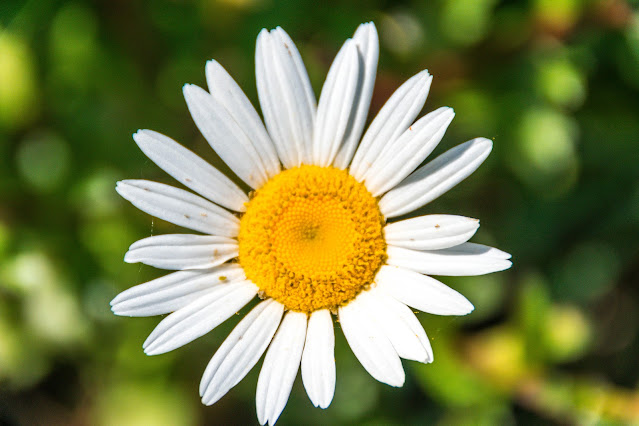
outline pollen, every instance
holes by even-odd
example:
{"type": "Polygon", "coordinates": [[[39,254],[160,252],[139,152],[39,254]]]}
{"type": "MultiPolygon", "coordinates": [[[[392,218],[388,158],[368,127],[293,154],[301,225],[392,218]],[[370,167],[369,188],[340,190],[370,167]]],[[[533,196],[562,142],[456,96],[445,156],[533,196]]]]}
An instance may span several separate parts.
{"type": "Polygon", "coordinates": [[[386,259],[386,246],[383,230],[385,220],[379,209],[377,201],[364,186],[345,171],[330,167],[302,166],[280,172],[252,195],[240,223],[239,240],[239,261],[247,277],[257,285],[264,296],[274,298],[290,310],[309,313],[326,308],[333,310],[346,304],[371,285],[376,274],[386,259]]]}

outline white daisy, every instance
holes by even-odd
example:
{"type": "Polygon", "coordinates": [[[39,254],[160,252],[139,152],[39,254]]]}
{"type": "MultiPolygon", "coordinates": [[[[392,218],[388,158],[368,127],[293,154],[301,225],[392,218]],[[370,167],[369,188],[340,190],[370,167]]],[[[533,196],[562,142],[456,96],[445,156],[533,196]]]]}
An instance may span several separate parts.
{"type": "Polygon", "coordinates": [[[453,148],[422,167],[418,167],[437,145],[454,115],[451,108],[440,108],[413,122],[425,103],[432,78],[425,70],[412,77],[394,93],[362,136],[374,85],[378,56],[378,37],[374,24],[366,23],[345,42],[330,69],[317,105],[304,65],[294,43],[281,28],[259,33],[256,51],[257,88],[265,124],[238,85],[217,61],[209,61],[205,67],[209,92],[191,84],[184,87],[185,98],[196,125],[213,148],[239,178],[254,190],[249,196],[223,174],[168,137],[149,130],[139,130],[133,138],[146,155],[179,182],[200,195],[160,183],[141,180],[118,181],[117,192],[140,209],[156,217],[205,235],[179,234],[153,236],[133,243],[124,260],[178,271],[124,291],[110,303],[116,315],[143,316],[167,314],[143,345],[148,356],[169,352],[211,331],[258,296],[262,300],[243,318],[213,356],[199,385],[203,404],[214,404],[245,376],[267,351],[257,384],[257,413],[260,424],[275,423],[285,406],[300,365],[304,386],[313,404],[325,409],[334,397],[335,381],[333,314],[337,316],[348,343],[364,368],[376,379],[392,386],[402,386],[405,377],[400,358],[428,363],[434,360],[429,340],[411,308],[438,315],[466,315],[474,308],[465,297],[428,275],[479,275],[510,268],[510,255],[494,248],[467,242],[480,226],[477,220],[453,215],[430,215],[392,222],[387,221],[426,205],[472,173],[491,152],[492,141],[480,137],[453,148]]]}

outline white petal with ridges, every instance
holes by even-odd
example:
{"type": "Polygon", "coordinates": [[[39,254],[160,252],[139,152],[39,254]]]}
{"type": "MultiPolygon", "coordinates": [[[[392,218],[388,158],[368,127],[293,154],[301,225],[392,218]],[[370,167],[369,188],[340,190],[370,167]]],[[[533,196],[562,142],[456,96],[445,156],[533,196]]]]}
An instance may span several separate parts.
{"type": "Polygon", "coordinates": [[[206,65],[206,75],[207,83],[211,96],[226,108],[229,113],[240,126],[245,135],[252,143],[259,156],[269,178],[274,176],[280,172],[280,165],[275,148],[258,114],[246,95],[235,81],[221,65],[216,60],[209,60],[206,65]]]}
{"type": "Polygon", "coordinates": [[[211,146],[236,175],[254,189],[261,187],[269,179],[269,174],[255,146],[243,129],[243,123],[236,121],[235,117],[227,110],[225,106],[203,89],[195,85],[187,84],[182,88],[188,108],[197,127],[211,146]]]}
{"type": "Polygon", "coordinates": [[[451,149],[417,170],[397,186],[382,197],[379,204],[380,209],[383,215],[388,218],[402,215],[411,212],[433,200],[449,190],[474,172],[488,156],[492,149],[492,141],[484,138],[477,138],[451,149]]]}
{"type": "Polygon", "coordinates": [[[258,288],[249,281],[241,281],[213,287],[209,293],[168,316],[158,324],[144,343],[144,350],[147,355],[155,355],[165,353],[180,347],[204,335],[233,315],[249,302],[257,294],[258,288]]]}
{"type": "Polygon", "coordinates": [[[479,220],[455,215],[444,215],[434,214],[404,220],[388,224],[384,228],[385,239],[389,245],[417,250],[437,250],[452,247],[468,241],[475,233],[479,227],[479,220]]]}
{"type": "Polygon", "coordinates": [[[328,73],[319,101],[313,137],[313,164],[325,167],[331,165],[350,127],[354,111],[360,71],[359,54],[355,41],[348,39],[337,55],[328,73]]]}
{"type": "Polygon", "coordinates": [[[371,316],[374,316],[400,357],[424,363],[432,362],[433,358],[432,350],[429,341],[423,328],[409,307],[377,288],[373,288],[368,291],[362,292],[359,297],[367,306],[371,316]]]}
{"type": "Polygon", "coordinates": [[[222,285],[245,279],[244,271],[238,264],[226,264],[209,270],[201,271],[179,271],[133,287],[124,291],[115,297],[111,302],[112,311],[117,315],[142,317],[165,314],[178,310],[208,293],[217,285],[222,285]]]}
{"type": "Polygon", "coordinates": [[[221,398],[232,388],[244,378],[257,362],[264,352],[271,341],[280,323],[284,310],[284,306],[271,298],[258,304],[243,318],[221,345],[210,361],[202,377],[199,390],[202,401],[205,405],[212,405],[221,398]]]}
{"type": "Polygon", "coordinates": [[[220,205],[236,211],[245,211],[245,203],[249,201],[247,195],[228,178],[204,160],[172,139],[153,130],[140,130],[132,136],[145,155],[166,172],[181,183],[199,194],[220,205]]]}
{"type": "Polygon", "coordinates": [[[166,234],[146,238],[133,243],[124,257],[126,263],[143,263],[157,268],[174,270],[197,269],[205,269],[212,268],[238,256],[239,250],[237,240],[224,237],[188,234],[166,234]]]}
{"type": "Polygon", "coordinates": [[[336,379],[336,372],[334,354],[334,348],[335,342],[332,317],[330,313],[326,308],[314,312],[310,315],[301,365],[301,370],[304,387],[313,405],[324,409],[330,405],[334,395],[336,379]]]}
{"type": "Polygon", "coordinates": [[[307,328],[307,314],[293,311],[289,311],[285,316],[267,352],[258,380],[256,392],[256,404],[258,420],[263,425],[267,423],[274,425],[282,412],[288,400],[301,360],[307,328]]]}
{"type": "Polygon", "coordinates": [[[279,91],[278,82],[274,77],[272,71],[275,67],[273,60],[272,41],[270,34],[265,28],[259,34],[257,38],[255,63],[256,71],[256,82],[259,100],[266,127],[271,138],[274,144],[280,160],[285,168],[292,168],[301,163],[301,152],[303,147],[295,141],[291,141],[286,126],[282,126],[277,117],[280,113],[287,114],[281,111],[281,102],[275,102],[271,92],[279,91]]]}
{"type": "Polygon", "coordinates": [[[427,71],[422,71],[411,78],[395,91],[379,112],[364,135],[356,152],[349,170],[352,175],[360,182],[364,180],[365,174],[370,166],[380,154],[386,145],[396,140],[411,124],[422,109],[429,91],[432,78],[427,71]]]}
{"type": "Polygon", "coordinates": [[[139,209],[153,216],[180,226],[209,234],[231,237],[237,236],[239,229],[239,219],[235,216],[222,208],[202,198],[184,190],[160,183],[143,180],[124,180],[117,183],[116,190],[122,197],[126,199],[139,209]]]}
{"type": "Polygon", "coordinates": [[[291,39],[279,26],[270,32],[264,29],[258,36],[256,50],[256,79],[259,99],[267,129],[275,145],[280,159],[286,168],[292,168],[311,161],[313,129],[316,111],[316,102],[308,76],[298,51],[291,39]]]}
{"type": "Polygon", "coordinates": [[[512,264],[509,254],[492,247],[471,243],[464,243],[447,249],[428,251],[422,251],[407,249],[390,245],[387,246],[388,264],[410,269],[423,274],[450,276],[469,276],[482,275],[500,271],[510,268],[512,264]]]}
{"type": "Polygon", "coordinates": [[[474,309],[473,305],[461,294],[433,278],[421,274],[413,271],[395,266],[383,265],[375,279],[378,289],[387,293],[401,302],[407,305],[425,312],[438,315],[466,315],[474,309]]]}
{"type": "Polygon", "coordinates": [[[403,386],[405,376],[400,359],[392,344],[375,319],[370,315],[366,306],[357,297],[346,305],[339,308],[339,321],[344,334],[353,352],[362,365],[372,377],[381,382],[397,387],[403,386]]]}
{"type": "Polygon", "coordinates": [[[359,55],[361,62],[360,73],[353,112],[349,127],[343,143],[335,159],[333,164],[336,168],[345,169],[349,166],[361,137],[367,117],[374,88],[379,54],[379,43],[377,31],[373,22],[360,25],[353,36],[353,40],[357,46],[359,55]]]}
{"type": "Polygon", "coordinates": [[[365,175],[365,184],[374,196],[378,196],[386,192],[394,187],[416,169],[435,148],[441,140],[446,130],[454,117],[454,111],[447,107],[442,107],[428,114],[409,127],[399,138],[392,142],[388,143],[378,157],[374,161],[365,175]]]}

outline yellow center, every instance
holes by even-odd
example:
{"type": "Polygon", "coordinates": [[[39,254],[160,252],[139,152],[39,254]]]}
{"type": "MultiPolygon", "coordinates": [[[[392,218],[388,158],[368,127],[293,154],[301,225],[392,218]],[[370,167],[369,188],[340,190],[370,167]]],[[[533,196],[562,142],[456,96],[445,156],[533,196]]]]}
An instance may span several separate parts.
{"type": "Polygon", "coordinates": [[[254,194],[240,223],[239,242],[239,261],[249,279],[259,287],[264,296],[276,299],[288,309],[308,313],[325,308],[334,309],[347,303],[373,282],[375,275],[386,259],[386,245],[383,233],[384,219],[379,210],[377,201],[364,186],[343,170],[304,165],[281,172],[270,180],[254,194]]]}

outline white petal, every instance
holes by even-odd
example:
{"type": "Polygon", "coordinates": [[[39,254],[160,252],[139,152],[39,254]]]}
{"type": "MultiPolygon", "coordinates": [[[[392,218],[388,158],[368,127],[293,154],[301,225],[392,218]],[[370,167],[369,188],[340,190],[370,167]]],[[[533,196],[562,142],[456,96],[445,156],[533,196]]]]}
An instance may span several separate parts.
{"type": "Polygon", "coordinates": [[[365,184],[374,196],[378,196],[386,192],[394,187],[416,169],[433,150],[438,145],[454,116],[453,109],[446,107],[442,107],[428,114],[409,127],[397,140],[387,143],[383,150],[373,163],[365,175],[365,184]]]}
{"type": "Polygon", "coordinates": [[[380,327],[385,333],[400,357],[425,363],[430,363],[433,359],[432,348],[423,328],[409,307],[376,288],[363,292],[359,296],[368,307],[370,314],[376,318],[380,327]]]}
{"type": "Polygon", "coordinates": [[[243,130],[244,123],[236,121],[236,117],[231,114],[220,101],[216,99],[203,89],[194,85],[186,84],[183,89],[186,102],[193,119],[202,134],[211,146],[236,175],[250,186],[256,189],[262,186],[268,180],[269,175],[258,152],[252,142],[243,130]]]}
{"type": "Polygon", "coordinates": [[[475,233],[479,227],[479,220],[455,215],[427,215],[400,221],[386,225],[384,229],[386,241],[389,245],[418,250],[437,250],[452,247],[468,241],[475,233]]]}
{"type": "Polygon", "coordinates": [[[487,246],[481,244],[471,243],[466,243],[449,249],[449,252],[454,253],[472,255],[480,255],[492,257],[500,259],[511,259],[512,255],[508,253],[493,247],[487,246]]]}
{"type": "Polygon", "coordinates": [[[367,117],[374,88],[379,52],[379,44],[377,31],[373,23],[369,22],[359,26],[352,39],[357,45],[361,61],[359,83],[353,110],[354,112],[349,129],[342,145],[333,164],[336,168],[345,169],[349,166],[356,148],[361,138],[363,130],[367,117]]]}
{"type": "Polygon", "coordinates": [[[412,123],[422,109],[429,91],[432,78],[427,71],[422,71],[411,78],[395,91],[379,112],[364,135],[351,164],[350,173],[359,181],[363,181],[365,173],[387,144],[396,140],[412,123]]]}
{"type": "Polygon", "coordinates": [[[184,345],[207,333],[233,315],[251,300],[257,294],[258,288],[248,280],[215,286],[209,293],[168,316],[158,324],[143,344],[146,355],[155,355],[168,352],[184,345]]]}
{"type": "Polygon", "coordinates": [[[122,197],[126,199],[139,209],[151,215],[174,224],[205,233],[229,237],[237,236],[239,229],[239,219],[235,216],[222,208],[200,197],[181,189],[155,182],[143,180],[124,180],[117,183],[116,190],[122,197]]]}
{"type": "Polygon", "coordinates": [[[207,271],[179,271],[133,287],[117,295],[111,302],[112,310],[116,315],[133,316],[139,317],[166,314],[177,310],[200,298],[212,290],[215,286],[229,283],[245,279],[244,271],[238,264],[226,264],[207,271]]]}
{"type": "Polygon", "coordinates": [[[267,423],[274,425],[282,412],[288,400],[301,360],[307,328],[307,313],[289,311],[285,316],[267,352],[258,380],[256,394],[256,404],[258,420],[263,425],[267,423]]]}
{"type": "Polygon", "coordinates": [[[206,72],[207,84],[212,97],[225,107],[229,113],[240,126],[245,135],[252,143],[259,155],[269,178],[274,176],[280,172],[280,163],[272,142],[258,114],[246,95],[235,81],[217,61],[209,60],[206,66],[206,72]]]}
{"type": "Polygon", "coordinates": [[[132,136],[145,155],[166,172],[187,187],[214,202],[220,205],[236,211],[244,211],[248,196],[229,179],[215,168],[192,152],[165,135],[149,130],[140,130],[132,136]]]}
{"type": "Polygon", "coordinates": [[[270,32],[262,30],[258,36],[256,50],[256,79],[259,99],[267,129],[275,145],[280,159],[286,168],[292,168],[304,163],[310,163],[312,150],[312,137],[316,108],[316,102],[308,76],[298,51],[291,39],[280,27],[270,32]]]}
{"type": "Polygon", "coordinates": [[[352,123],[360,74],[361,74],[357,47],[354,41],[349,39],[344,44],[334,61],[329,71],[320,96],[313,138],[313,164],[325,167],[331,165],[352,123]]]}
{"type": "Polygon", "coordinates": [[[435,199],[459,183],[477,169],[488,156],[492,149],[492,141],[484,138],[477,138],[458,146],[444,153],[416,171],[397,186],[381,198],[379,206],[385,217],[395,217],[411,212],[435,199]]]}
{"type": "Polygon", "coordinates": [[[336,379],[336,372],[334,354],[334,346],[335,342],[332,318],[330,312],[326,309],[313,312],[309,319],[301,367],[303,383],[309,397],[314,406],[326,409],[330,404],[334,395],[336,379]]]}
{"type": "Polygon", "coordinates": [[[399,356],[391,343],[374,318],[370,316],[363,302],[356,298],[344,306],[339,308],[339,321],[345,336],[352,350],[364,368],[377,380],[395,387],[399,387],[403,385],[405,377],[399,356]]]}
{"type": "Polygon", "coordinates": [[[388,264],[410,269],[424,274],[450,276],[467,276],[482,275],[507,269],[511,267],[512,263],[509,259],[510,255],[495,248],[472,243],[465,243],[446,249],[431,251],[420,251],[391,246],[387,246],[388,264]]]}
{"type": "Polygon", "coordinates": [[[124,257],[125,263],[141,263],[163,269],[181,270],[188,269],[208,269],[219,265],[239,255],[239,249],[237,240],[224,237],[187,234],[166,234],[146,238],[133,243],[124,257]]]}
{"type": "Polygon", "coordinates": [[[203,375],[200,385],[200,395],[205,405],[212,405],[225,395],[229,390],[242,380],[257,362],[271,341],[280,323],[284,310],[284,306],[272,299],[260,303],[247,314],[233,330],[214,355],[208,365],[203,375]]]}
{"type": "Polygon", "coordinates": [[[379,290],[386,292],[404,304],[428,313],[439,315],[466,315],[474,309],[473,305],[461,294],[440,282],[432,278],[413,271],[394,266],[384,265],[377,274],[375,281],[379,290]]]}

